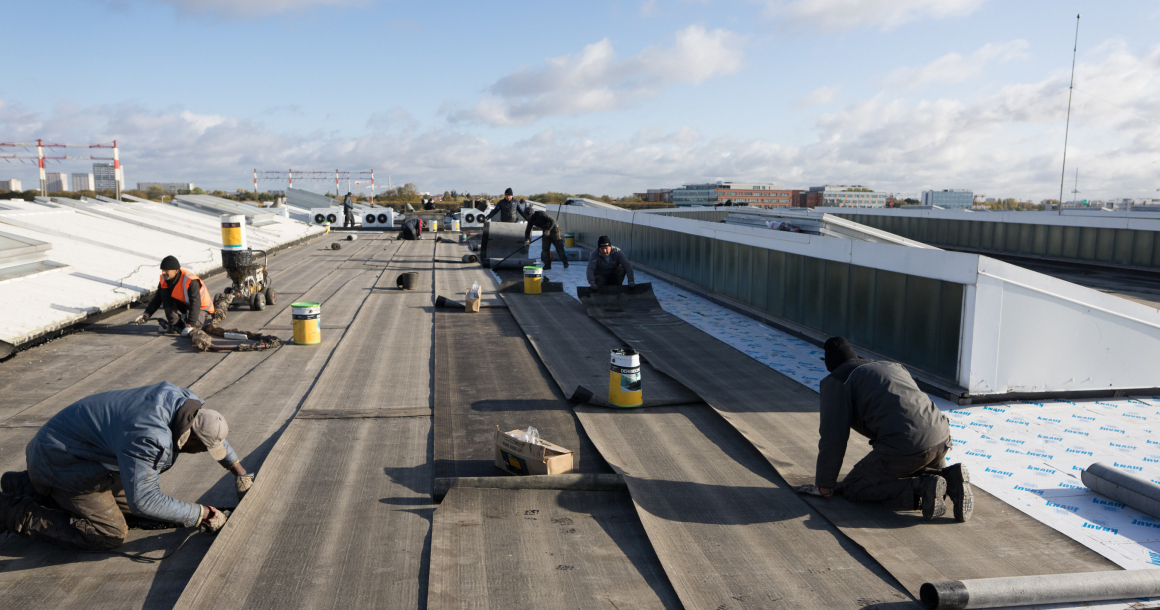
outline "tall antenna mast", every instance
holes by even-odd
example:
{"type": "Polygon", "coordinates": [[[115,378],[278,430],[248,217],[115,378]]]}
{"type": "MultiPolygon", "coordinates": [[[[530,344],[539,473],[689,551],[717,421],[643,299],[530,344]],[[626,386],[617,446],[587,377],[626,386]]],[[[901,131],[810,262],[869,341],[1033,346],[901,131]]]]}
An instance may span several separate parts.
{"type": "Polygon", "coordinates": [[[1069,98],[1066,123],[1065,128],[1065,141],[1063,151],[1063,166],[1061,172],[1061,182],[1059,202],[1059,215],[1062,215],[1063,207],[1063,194],[1066,169],[1066,156],[1068,136],[1070,121],[1070,112],[1072,100],[1072,91],[1074,87],[1074,74],[1076,59],[1076,53],[1078,46],[1078,34],[1080,15],[1077,13],[1077,19],[1075,39],[1075,43],[1073,49],[1073,62],[1071,72],[1071,81],[1069,87],[1069,98]]]}

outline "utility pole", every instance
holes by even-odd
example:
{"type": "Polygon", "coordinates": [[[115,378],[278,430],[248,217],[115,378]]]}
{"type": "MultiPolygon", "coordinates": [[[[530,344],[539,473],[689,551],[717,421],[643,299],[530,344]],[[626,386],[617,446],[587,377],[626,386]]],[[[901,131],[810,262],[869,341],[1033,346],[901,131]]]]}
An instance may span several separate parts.
{"type": "Polygon", "coordinates": [[[1077,13],[1077,20],[1075,38],[1075,42],[1073,48],[1073,62],[1071,72],[1071,81],[1069,87],[1069,98],[1066,123],[1065,126],[1065,141],[1063,151],[1063,166],[1061,172],[1061,183],[1059,203],[1059,215],[1062,215],[1063,207],[1063,194],[1066,169],[1066,156],[1068,136],[1070,121],[1070,112],[1072,100],[1072,94],[1074,86],[1074,74],[1076,59],[1076,53],[1078,46],[1078,34],[1080,15],[1077,13]]]}

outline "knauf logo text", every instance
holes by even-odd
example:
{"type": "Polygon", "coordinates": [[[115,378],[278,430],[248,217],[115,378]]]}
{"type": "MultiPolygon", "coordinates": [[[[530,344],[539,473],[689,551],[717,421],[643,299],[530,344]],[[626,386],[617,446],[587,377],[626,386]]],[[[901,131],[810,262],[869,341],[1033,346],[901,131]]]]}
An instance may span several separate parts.
{"type": "Polygon", "coordinates": [[[1001,435],[1000,440],[1000,441],[1018,444],[1022,445],[1026,441],[1002,437],[1001,435]]]}
{"type": "Polygon", "coordinates": [[[1006,448],[1004,453],[1009,453],[1013,454],[1022,455],[1025,453],[1016,449],[1006,448]]]}
{"type": "Polygon", "coordinates": [[[1141,420],[1147,420],[1147,417],[1143,416],[1136,415],[1131,413],[1123,413],[1122,415],[1125,417],[1133,418],[1141,420]]]}
{"type": "Polygon", "coordinates": [[[1142,467],[1124,464],[1114,462],[1114,466],[1116,467],[1134,470],[1139,471],[1143,471],[1142,467]]]}
{"type": "Polygon", "coordinates": [[[969,426],[974,426],[983,427],[989,429],[993,428],[993,425],[982,422],[972,422],[969,426]]]}
{"type": "Polygon", "coordinates": [[[1044,435],[1041,434],[1036,436],[1040,439],[1051,441],[1062,441],[1064,437],[1044,435]]]}
{"type": "Polygon", "coordinates": [[[1038,472],[1050,474],[1055,474],[1056,472],[1054,469],[1037,467],[1028,465],[1027,469],[1038,472]]]}
{"type": "Polygon", "coordinates": [[[1064,452],[1093,456],[1093,452],[1079,449],[1070,448],[1066,448],[1064,452]]]}
{"type": "Polygon", "coordinates": [[[1053,459],[1053,455],[1035,451],[1030,450],[1025,453],[1029,456],[1040,457],[1048,459],[1053,459]]]}
{"type": "Polygon", "coordinates": [[[1125,431],[1112,427],[1102,426],[1100,428],[1101,431],[1106,431],[1113,432],[1121,434],[1125,434],[1125,431]]]}
{"type": "Polygon", "coordinates": [[[1143,461],[1151,463],[1160,463],[1160,459],[1151,458],[1147,457],[1143,457],[1143,461]]]}
{"type": "Polygon", "coordinates": [[[1001,413],[1005,413],[1007,409],[1003,409],[989,406],[984,406],[984,410],[987,410],[996,412],[1001,413]]]}
{"type": "Polygon", "coordinates": [[[1095,417],[1091,417],[1081,416],[1075,414],[1071,415],[1072,418],[1079,419],[1085,421],[1095,421],[1095,417]]]}
{"type": "Polygon", "coordinates": [[[1097,505],[1109,507],[1114,508],[1125,508],[1124,504],[1108,500],[1104,500],[1099,498],[1093,498],[1092,503],[1097,505]]]}
{"type": "Polygon", "coordinates": [[[1118,530],[1114,528],[1110,528],[1089,523],[1084,523],[1081,527],[1088,529],[1093,529],[1099,531],[1108,532],[1114,534],[1118,534],[1118,530]]]}
{"type": "Polygon", "coordinates": [[[1028,488],[1018,485],[1013,489],[1025,491],[1039,495],[1042,495],[1044,492],[1044,490],[1034,489],[1028,488]]]}
{"type": "Polygon", "coordinates": [[[1084,486],[1075,485],[1062,482],[1058,484],[1059,487],[1075,489],[1082,489],[1086,490],[1087,488],[1084,486]]]}
{"type": "Polygon", "coordinates": [[[1001,475],[1008,477],[1014,476],[1012,472],[1003,471],[994,469],[989,468],[985,468],[985,472],[988,472],[1001,475]]]}
{"type": "Polygon", "coordinates": [[[1064,432],[1067,433],[1081,435],[1085,436],[1089,436],[1089,433],[1077,430],[1069,429],[1065,429],[1064,432]]]}
{"type": "Polygon", "coordinates": [[[1061,419],[1045,418],[1047,417],[1038,416],[1037,419],[1043,421],[1053,423],[1061,423],[1061,419]]]}
{"type": "Polygon", "coordinates": [[[1029,422],[1012,419],[1007,419],[1006,422],[1020,425],[1029,426],[1029,422]]]}
{"type": "Polygon", "coordinates": [[[1049,501],[1046,503],[1048,507],[1058,508],[1069,511],[1074,512],[1078,512],[1078,507],[1075,507],[1066,505],[1062,505],[1054,502],[1049,501]]]}
{"type": "Polygon", "coordinates": [[[1154,523],[1138,520],[1140,519],[1133,519],[1132,522],[1133,525],[1139,525],[1141,526],[1160,529],[1160,523],[1154,523]]]}
{"type": "Polygon", "coordinates": [[[966,451],[965,453],[972,456],[981,457],[985,459],[991,459],[992,456],[981,452],[971,451],[966,451]]]}
{"type": "Polygon", "coordinates": [[[1146,439],[1147,444],[1149,444],[1160,445],[1160,442],[1151,440],[1152,439],[1146,439]]]}
{"type": "Polygon", "coordinates": [[[950,427],[958,428],[963,429],[967,429],[967,426],[961,424],[957,424],[952,422],[948,422],[950,427]]]}
{"type": "Polygon", "coordinates": [[[1131,445],[1127,445],[1111,442],[1108,445],[1116,448],[1130,450],[1134,450],[1137,448],[1131,445]]]}

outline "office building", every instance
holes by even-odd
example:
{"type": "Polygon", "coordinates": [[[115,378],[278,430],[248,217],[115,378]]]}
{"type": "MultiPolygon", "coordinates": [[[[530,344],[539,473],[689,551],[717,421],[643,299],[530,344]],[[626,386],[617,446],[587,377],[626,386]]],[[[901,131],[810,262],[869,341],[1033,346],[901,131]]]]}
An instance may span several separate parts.
{"type": "Polygon", "coordinates": [[[48,193],[67,191],[70,191],[69,184],[69,176],[65,173],[46,173],[46,188],[48,193]]]}
{"type": "Polygon", "coordinates": [[[673,193],[674,189],[649,189],[645,192],[634,193],[634,196],[638,198],[643,202],[656,203],[672,203],[673,199],[673,193]]]}
{"type": "Polygon", "coordinates": [[[22,191],[22,184],[20,180],[17,179],[1,180],[0,183],[0,190],[17,192],[22,191]]]}
{"type": "Polygon", "coordinates": [[[117,187],[116,181],[117,179],[113,163],[93,163],[94,191],[116,191],[117,187]]]}
{"type": "Polygon", "coordinates": [[[688,184],[672,191],[672,202],[677,206],[700,205],[714,205],[728,201],[738,204],[759,207],[787,207],[792,205],[792,190],[779,185],[755,183],[738,183],[730,181],[718,181],[713,183],[697,184],[688,184]]]}
{"type": "Polygon", "coordinates": [[[807,203],[805,207],[851,207],[884,208],[889,197],[887,193],[876,192],[859,185],[826,185],[824,186],[810,187],[806,197],[807,203]]]}
{"type": "Polygon", "coordinates": [[[94,186],[95,182],[93,173],[72,173],[72,190],[76,192],[83,191],[91,191],[95,190],[94,186]]]}
{"type": "Polygon", "coordinates": [[[970,209],[974,207],[974,195],[972,191],[963,189],[953,189],[945,190],[930,190],[922,192],[921,205],[926,206],[934,206],[946,209],[970,209]]]}
{"type": "Polygon", "coordinates": [[[171,183],[149,182],[139,182],[137,185],[137,190],[142,191],[147,191],[153,187],[158,187],[167,192],[177,194],[181,191],[191,191],[195,188],[193,183],[171,183]]]}

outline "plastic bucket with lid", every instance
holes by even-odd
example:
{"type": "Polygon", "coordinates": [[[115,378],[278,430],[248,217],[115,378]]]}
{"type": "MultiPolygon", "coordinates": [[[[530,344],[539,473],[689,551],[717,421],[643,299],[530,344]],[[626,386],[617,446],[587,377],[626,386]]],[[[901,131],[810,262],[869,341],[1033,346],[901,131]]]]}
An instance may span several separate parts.
{"type": "Polygon", "coordinates": [[[291,304],[293,324],[293,337],[294,343],[302,345],[311,345],[320,343],[320,303],[310,302],[297,302],[291,304]]]}
{"type": "Polygon", "coordinates": [[[575,233],[569,232],[564,234],[565,247],[575,247],[575,233]]]}
{"type": "Polygon", "coordinates": [[[541,294],[542,286],[542,277],[543,269],[538,266],[524,266],[524,294],[541,294]]]}
{"type": "Polygon", "coordinates": [[[634,407],[642,405],[642,389],[639,354],[630,348],[623,349],[612,349],[611,354],[609,394],[609,400],[614,406],[623,407],[634,407]]]}
{"type": "Polygon", "coordinates": [[[245,229],[246,225],[246,217],[243,215],[227,215],[220,216],[222,241],[222,249],[229,251],[240,251],[248,249],[247,238],[245,229]]]}

